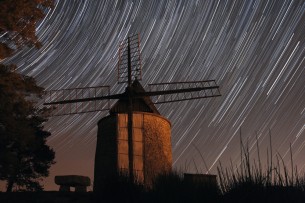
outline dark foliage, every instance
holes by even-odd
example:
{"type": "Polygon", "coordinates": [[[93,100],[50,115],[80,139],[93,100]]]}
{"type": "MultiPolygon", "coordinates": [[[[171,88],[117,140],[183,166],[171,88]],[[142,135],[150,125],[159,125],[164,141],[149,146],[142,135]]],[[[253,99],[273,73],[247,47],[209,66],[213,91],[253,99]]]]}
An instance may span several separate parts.
{"type": "Polygon", "coordinates": [[[100,191],[94,191],[97,202],[153,202],[208,202],[212,203],[215,202],[219,202],[220,198],[220,192],[217,186],[211,186],[199,183],[190,182],[185,180],[182,176],[177,173],[171,173],[158,176],[154,182],[152,186],[143,186],[138,180],[134,183],[131,182],[127,174],[122,174],[122,173],[115,177],[109,177],[109,179],[104,180],[104,185],[100,189],[100,191]]]}
{"type": "Polygon", "coordinates": [[[15,67],[13,65],[7,66],[0,64],[0,151],[0,180],[7,180],[7,191],[11,191],[15,185],[20,190],[33,190],[31,191],[43,190],[39,182],[39,178],[48,176],[48,170],[53,163],[54,155],[54,151],[50,147],[46,145],[46,138],[51,134],[43,129],[43,123],[47,120],[42,114],[48,109],[39,109],[35,107],[35,102],[41,96],[43,89],[37,86],[35,80],[31,77],[20,75],[14,71],[15,67]]]}
{"type": "Polygon", "coordinates": [[[129,174],[125,172],[121,172],[116,175],[114,175],[103,180],[103,184],[98,191],[95,191],[95,196],[98,201],[117,202],[131,202],[144,202],[145,188],[140,182],[138,182],[136,176],[134,182],[132,182],[128,175],[129,174]]]}
{"type": "Polygon", "coordinates": [[[281,203],[279,202],[288,203],[301,203],[305,201],[305,192],[296,187],[274,186],[267,186],[257,185],[254,183],[243,183],[231,190],[224,194],[223,198],[223,202],[236,203],[245,203],[243,202],[252,203],[258,203],[256,202],[265,203],[281,203]]]}
{"type": "Polygon", "coordinates": [[[53,6],[53,0],[0,0],[0,60],[13,55],[14,51],[24,46],[36,46],[38,49],[41,45],[37,38],[35,31],[36,27],[36,23],[43,19],[45,15],[44,10],[53,6]]]}
{"type": "Polygon", "coordinates": [[[256,202],[267,203],[275,202],[292,203],[298,203],[305,202],[305,176],[299,176],[297,169],[293,166],[292,153],[290,148],[291,158],[291,168],[289,172],[282,158],[278,153],[276,156],[277,162],[273,164],[273,159],[271,137],[271,133],[269,133],[270,141],[270,153],[267,152],[267,161],[265,169],[263,169],[260,157],[260,150],[257,143],[258,161],[253,160],[253,162],[250,161],[250,153],[248,145],[244,146],[242,139],[240,144],[241,150],[241,155],[242,159],[240,165],[235,167],[234,168],[232,163],[230,168],[223,168],[221,164],[218,167],[218,175],[219,183],[222,193],[223,202],[241,203],[242,202],[252,203],[256,202]]]}
{"type": "Polygon", "coordinates": [[[209,185],[202,182],[195,182],[184,179],[183,176],[177,173],[171,173],[158,176],[155,181],[152,189],[150,193],[151,198],[148,199],[149,202],[205,202],[214,203],[220,201],[220,191],[216,185],[209,185]]]}

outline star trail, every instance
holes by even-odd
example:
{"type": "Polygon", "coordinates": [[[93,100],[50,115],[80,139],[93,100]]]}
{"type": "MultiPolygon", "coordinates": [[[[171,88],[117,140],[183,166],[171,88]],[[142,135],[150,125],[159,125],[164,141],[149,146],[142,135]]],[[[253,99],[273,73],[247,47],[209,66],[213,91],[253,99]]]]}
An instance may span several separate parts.
{"type": "MultiPolygon", "coordinates": [[[[151,83],[206,80],[215,79],[220,86],[221,97],[157,105],[158,111],[172,122],[172,146],[174,167],[185,172],[208,172],[215,173],[218,162],[227,167],[232,159],[233,164],[240,163],[240,139],[249,146],[251,158],[257,158],[257,141],[261,152],[262,163],[265,163],[266,151],[269,146],[269,133],[272,140],[272,149],[275,155],[280,154],[288,165],[290,161],[290,143],[292,147],[293,161],[301,172],[305,172],[305,1],[297,0],[254,0],[250,1],[226,0],[95,0],[57,0],[53,10],[46,11],[46,18],[37,25],[37,35],[44,45],[39,50],[32,48],[25,48],[13,57],[3,62],[17,64],[19,72],[35,77],[39,85],[47,90],[105,85],[111,85],[111,93],[119,93],[124,91],[125,85],[117,83],[118,48],[121,41],[131,34],[139,33],[141,37],[142,65],[143,69],[142,83],[144,87],[151,83]]],[[[53,134],[47,142],[56,152],[56,163],[51,169],[51,175],[45,182],[45,189],[57,189],[53,181],[54,175],[77,174],[93,177],[93,172],[97,127],[97,122],[108,112],[99,112],[50,118],[44,127],[53,134]]]]}

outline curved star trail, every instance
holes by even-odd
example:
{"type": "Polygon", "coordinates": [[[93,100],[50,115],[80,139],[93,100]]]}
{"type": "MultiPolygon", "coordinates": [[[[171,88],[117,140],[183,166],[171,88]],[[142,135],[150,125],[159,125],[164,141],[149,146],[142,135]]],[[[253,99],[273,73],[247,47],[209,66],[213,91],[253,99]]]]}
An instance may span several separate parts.
{"type": "MultiPolygon", "coordinates": [[[[143,85],[161,82],[215,79],[220,86],[222,97],[159,105],[160,112],[172,122],[172,142],[174,167],[190,172],[200,171],[204,173],[209,169],[213,174],[219,162],[226,167],[231,159],[234,164],[240,163],[240,139],[250,147],[251,157],[257,158],[256,142],[258,141],[262,162],[266,160],[266,151],[269,146],[269,129],[272,137],[272,149],[275,155],[279,153],[288,165],[290,161],[289,147],[291,143],[294,164],[298,166],[299,171],[305,171],[305,41],[305,1],[256,0],[251,1],[179,0],[125,0],[121,1],[77,0],[68,1],[57,1],[54,10],[48,12],[46,18],[37,26],[37,33],[44,46],[40,49],[26,48],[5,63],[17,63],[19,72],[35,77],[40,85],[48,90],[55,89],[108,85],[112,86],[111,93],[118,93],[124,91],[124,85],[116,84],[116,70],[119,42],[134,33],[140,33],[143,69],[143,85]]],[[[93,168],[97,129],[96,125],[99,119],[107,114],[102,112],[79,115],[50,118],[45,127],[53,134],[47,142],[56,150],[56,163],[51,170],[51,175],[45,183],[46,190],[57,188],[53,182],[54,175],[65,174],[81,174],[93,177],[93,168]]]]}

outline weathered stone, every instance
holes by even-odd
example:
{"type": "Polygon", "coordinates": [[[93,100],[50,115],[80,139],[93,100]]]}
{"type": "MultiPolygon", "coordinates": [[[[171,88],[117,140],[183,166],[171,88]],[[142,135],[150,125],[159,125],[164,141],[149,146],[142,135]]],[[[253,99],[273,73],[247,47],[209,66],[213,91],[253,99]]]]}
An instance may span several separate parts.
{"type": "Polygon", "coordinates": [[[172,160],[171,137],[171,125],[169,121],[163,117],[157,115],[151,116],[145,115],[144,120],[143,131],[145,143],[144,152],[145,156],[144,160],[145,170],[144,169],[145,177],[145,184],[149,187],[152,183],[153,179],[157,176],[161,174],[166,174],[172,170],[172,160]]]}
{"type": "Polygon", "coordinates": [[[55,183],[58,185],[60,185],[60,187],[59,191],[62,191],[66,192],[70,191],[70,187],[75,187],[75,191],[78,192],[86,192],[86,187],[89,186],[90,186],[91,182],[89,177],[76,175],[66,175],[64,176],[55,176],[55,183]]]}
{"type": "MultiPolygon", "coordinates": [[[[167,119],[155,113],[139,112],[133,112],[133,155],[134,173],[138,181],[143,183],[148,186],[152,184],[153,179],[158,175],[170,172],[172,168],[171,134],[171,124],[167,119]]],[[[98,124],[98,132],[96,153],[95,162],[95,172],[94,191],[101,184],[103,184],[103,180],[116,175],[120,170],[128,172],[129,168],[128,143],[127,122],[128,118],[127,114],[120,113],[108,116],[100,120],[98,124]]]]}

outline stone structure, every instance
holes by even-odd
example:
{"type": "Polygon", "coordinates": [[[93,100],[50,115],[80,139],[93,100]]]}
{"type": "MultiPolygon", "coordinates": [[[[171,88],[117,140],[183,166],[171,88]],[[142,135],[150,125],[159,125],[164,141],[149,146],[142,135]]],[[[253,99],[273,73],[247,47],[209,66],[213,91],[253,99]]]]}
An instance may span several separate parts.
{"type": "Polygon", "coordinates": [[[87,192],[87,186],[90,186],[91,182],[89,177],[76,175],[66,175],[64,176],[55,176],[55,183],[58,185],[60,185],[59,191],[66,192],[70,192],[70,187],[75,187],[75,192],[87,192]]]}
{"type": "MultiPolygon", "coordinates": [[[[156,175],[171,171],[172,167],[171,134],[171,124],[166,118],[162,117],[153,104],[148,96],[141,98],[133,99],[133,161],[134,175],[138,181],[142,182],[146,185],[151,185],[152,181],[156,175]]],[[[112,176],[116,176],[121,171],[128,173],[129,169],[128,142],[128,114],[127,116],[128,101],[124,100],[119,100],[112,108],[110,111],[110,115],[101,119],[98,124],[97,146],[96,149],[94,178],[95,176],[94,186],[94,190],[98,189],[103,184],[104,180],[112,176]]],[[[136,79],[132,85],[135,91],[144,91],[144,89],[136,79]]]]}

